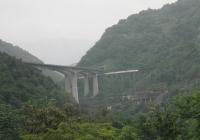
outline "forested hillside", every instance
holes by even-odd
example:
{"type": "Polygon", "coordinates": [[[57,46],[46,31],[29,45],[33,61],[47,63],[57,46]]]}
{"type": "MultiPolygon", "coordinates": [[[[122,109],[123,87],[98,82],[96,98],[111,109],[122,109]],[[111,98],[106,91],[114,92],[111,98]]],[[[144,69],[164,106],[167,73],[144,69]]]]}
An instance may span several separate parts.
{"type": "MultiPolygon", "coordinates": [[[[171,92],[184,91],[199,89],[200,81],[200,27],[200,0],[179,0],[177,3],[166,5],[161,9],[157,10],[150,10],[143,11],[138,14],[132,15],[125,19],[119,21],[119,23],[107,29],[101,38],[92,49],[88,51],[86,55],[82,59],[79,64],[81,66],[86,66],[98,68],[103,68],[107,71],[133,69],[137,69],[141,71],[139,73],[140,77],[128,87],[130,89],[124,88],[125,92],[134,93],[133,89],[138,91],[145,90],[159,90],[163,91],[167,90],[171,90],[171,92]]],[[[114,80],[109,83],[114,88],[108,93],[112,93],[119,85],[114,80]]],[[[115,93],[121,90],[117,89],[115,93]]]]}
{"type": "MultiPolygon", "coordinates": [[[[24,121],[26,120],[24,114],[30,112],[32,108],[28,108],[25,106],[35,106],[35,108],[47,107],[50,104],[60,107],[64,106],[65,104],[69,102],[68,94],[65,92],[48,77],[44,76],[41,71],[36,68],[29,66],[25,64],[20,60],[10,56],[5,53],[0,53],[0,139],[5,140],[19,140],[19,128],[25,127],[25,123],[29,123],[24,121]],[[25,110],[26,107],[26,112],[25,110]]],[[[30,114],[32,116],[34,112],[30,114]]]]}
{"type": "Polygon", "coordinates": [[[16,107],[19,107],[23,105],[28,102],[39,105],[40,104],[44,104],[50,101],[50,100],[55,102],[57,103],[61,103],[66,101],[66,97],[59,88],[51,79],[44,76],[42,74],[38,69],[31,67],[12,57],[4,53],[0,53],[0,103],[3,103],[12,105],[16,107]]]}
{"type": "MultiPolygon", "coordinates": [[[[24,62],[39,63],[44,63],[41,60],[28,52],[17,46],[15,46],[10,43],[8,43],[4,41],[0,40],[0,52],[5,53],[18,59],[20,59],[24,62]]],[[[43,72],[44,75],[51,77],[54,81],[54,82],[59,83],[63,80],[63,77],[55,72],[48,70],[44,69],[43,72]]]]}

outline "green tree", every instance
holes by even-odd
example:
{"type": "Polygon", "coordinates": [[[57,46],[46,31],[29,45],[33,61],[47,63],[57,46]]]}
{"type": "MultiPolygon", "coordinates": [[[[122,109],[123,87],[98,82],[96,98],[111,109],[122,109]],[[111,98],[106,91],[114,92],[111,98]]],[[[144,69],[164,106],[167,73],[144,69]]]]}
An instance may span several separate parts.
{"type": "Polygon", "coordinates": [[[120,140],[139,140],[138,131],[137,129],[131,126],[127,126],[123,127],[123,128],[119,137],[120,140]]]}
{"type": "Polygon", "coordinates": [[[168,107],[160,107],[156,106],[151,109],[149,113],[146,114],[142,121],[144,121],[141,125],[141,130],[142,134],[141,134],[144,140],[174,140],[177,138],[178,138],[180,131],[179,125],[177,121],[178,121],[178,115],[175,113],[169,110],[168,107]]]}
{"type": "Polygon", "coordinates": [[[17,112],[10,106],[4,104],[0,104],[0,140],[19,140],[19,133],[18,133],[20,125],[19,127],[20,122],[19,124],[20,119],[17,112]]]}
{"type": "Polygon", "coordinates": [[[56,129],[58,125],[62,122],[66,120],[66,116],[64,112],[58,108],[54,106],[50,106],[39,108],[35,106],[30,105],[23,107],[24,121],[24,129],[25,133],[33,134],[44,133],[42,132],[47,132],[48,129],[52,128],[56,129]]]}
{"type": "Polygon", "coordinates": [[[190,139],[199,140],[200,138],[200,92],[196,92],[189,96],[180,96],[176,97],[174,104],[175,104],[176,108],[176,113],[177,111],[179,115],[182,122],[182,139],[187,140],[185,139],[190,139]]]}

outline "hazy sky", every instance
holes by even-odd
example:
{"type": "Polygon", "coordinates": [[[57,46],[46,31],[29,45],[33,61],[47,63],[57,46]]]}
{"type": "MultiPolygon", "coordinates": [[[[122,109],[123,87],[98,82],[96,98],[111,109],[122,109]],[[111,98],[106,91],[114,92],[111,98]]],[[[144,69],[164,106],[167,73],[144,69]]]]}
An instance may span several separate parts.
{"type": "MultiPolygon", "coordinates": [[[[97,41],[100,37],[107,27],[117,23],[119,19],[127,18],[130,15],[149,8],[160,8],[163,4],[170,3],[177,0],[0,0],[0,15],[1,19],[0,26],[0,38],[6,41],[16,44],[22,44],[25,42],[31,42],[39,40],[55,38],[73,39],[82,40],[97,41]]],[[[27,50],[31,50],[32,45],[29,46],[21,46],[27,50]]]]}

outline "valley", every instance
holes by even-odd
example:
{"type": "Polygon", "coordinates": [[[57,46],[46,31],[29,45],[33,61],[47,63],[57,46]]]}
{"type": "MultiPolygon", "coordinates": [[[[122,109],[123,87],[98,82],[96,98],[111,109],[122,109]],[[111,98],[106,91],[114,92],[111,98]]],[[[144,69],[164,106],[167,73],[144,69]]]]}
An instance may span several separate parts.
{"type": "MultiPolygon", "coordinates": [[[[200,134],[200,44],[200,0],[178,0],[177,2],[165,5],[160,9],[150,9],[131,15],[126,19],[121,20],[116,24],[107,28],[99,40],[91,47],[89,42],[76,42],[77,46],[81,44],[89,49],[79,62],[78,57],[70,55],[61,60],[55,57],[60,54],[59,58],[64,55],[68,50],[56,46],[55,40],[49,40],[30,48],[37,50],[41,45],[45,45],[38,54],[43,52],[52,53],[52,64],[47,64],[42,61],[45,57],[39,58],[19,47],[7,42],[0,40],[0,140],[200,140],[200,134]],[[60,65],[66,63],[70,63],[73,56],[78,62],[76,65],[60,65]]],[[[76,52],[83,54],[82,49],[76,52]]],[[[61,45],[65,47],[65,42],[61,45]]]]}

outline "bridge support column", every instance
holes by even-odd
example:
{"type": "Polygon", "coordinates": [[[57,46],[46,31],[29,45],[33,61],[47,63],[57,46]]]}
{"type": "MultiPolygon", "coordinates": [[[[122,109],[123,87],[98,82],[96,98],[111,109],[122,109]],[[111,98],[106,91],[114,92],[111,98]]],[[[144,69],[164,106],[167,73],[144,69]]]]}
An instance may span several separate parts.
{"type": "Polygon", "coordinates": [[[69,75],[65,75],[65,80],[64,78],[65,82],[64,80],[65,84],[65,91],[69,93],[72,93],[72,89],[71,80],[69,75]]]}
{"type": "Polygon", "coordinates": [[[75,71],[61,71],[65,76],[65,90],[70,93],[72,93],[72,95],[75,100],[77,104],[79,104],[78,89],[78,73],[75,71]]]}
{"type": "Polygon", "coordinates": [[[77,85],[78,80],[78,76],[77,72],[72,72],[71,80],[72,86],[72,93],[75,100],[79,105],[78,89],[78,83],[77,85]]]}
{"type": "Polygon", "coordinates": [[[89,79],[88,75],[85,75],[84,80],[84,96],[87,96],[89,93],[89,79]]]}
{"type": "Polygon", "coordinates": [[[152,101],[152,97],[150,95],[150,104],[152,101]]]}
{"type": "Polygon", "coordinates": [[[98,75],[96,74],[94,75],[93,76],[93,96],[97,96],[99,93],[98,79],[98,75]]]}

